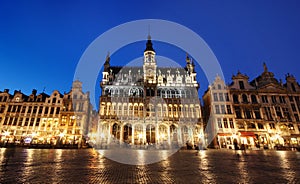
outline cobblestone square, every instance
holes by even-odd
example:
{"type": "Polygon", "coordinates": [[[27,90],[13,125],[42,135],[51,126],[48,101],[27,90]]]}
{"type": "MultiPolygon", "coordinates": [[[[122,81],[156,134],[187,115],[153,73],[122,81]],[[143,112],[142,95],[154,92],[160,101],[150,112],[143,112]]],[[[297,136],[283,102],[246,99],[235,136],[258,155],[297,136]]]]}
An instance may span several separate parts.
{"type": "Polygon", "coordinates": [[[0,148],[0,155],[1,164],[0,173],[0,183],[300,183],[300,153],[289,151],[249,151],[245,154],[239,153],[238,157],[233,150],[208,150],[204,151],[186,150],[180,150],[170,157],[154,164],[144,165],[125,165],[108,159],[101,155],[97,150],[89,149],[71,150],[49,149],[10,149],[0,148]]]}

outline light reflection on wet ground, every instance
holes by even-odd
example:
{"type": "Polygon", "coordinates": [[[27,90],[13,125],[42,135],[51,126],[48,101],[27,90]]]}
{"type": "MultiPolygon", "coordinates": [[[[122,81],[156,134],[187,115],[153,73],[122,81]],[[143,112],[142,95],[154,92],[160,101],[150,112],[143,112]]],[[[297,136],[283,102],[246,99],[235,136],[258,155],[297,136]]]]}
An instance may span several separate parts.
{"type": "MultiPolygon", "coordinates": [[[[78,150],[32,149],[19,149],[21,148],[10,149],[0,148],[0,183],[300,183],[300,152],[282,151],[249,151],[245,154],[239,153],[239,157],[233,151],[227,150],[189,151],[185,151],[181,150],[168,158],[164,158],[163,153],[158,154],[164,159],[157,163],[146,165],[128,165],[115,162],[106,158],[93,149],[78,150]]],[[[148,154],[140,150],[140,160],[148,154]]]]}

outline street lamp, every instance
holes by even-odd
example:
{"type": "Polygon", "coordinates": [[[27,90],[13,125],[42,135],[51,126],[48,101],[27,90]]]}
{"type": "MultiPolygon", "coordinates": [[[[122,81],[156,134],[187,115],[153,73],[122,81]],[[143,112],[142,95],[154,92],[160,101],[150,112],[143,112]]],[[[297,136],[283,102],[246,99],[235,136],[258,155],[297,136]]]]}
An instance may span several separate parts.
{"type": "Polygon", "coordinates": [[[10,132],[6,131],[5,131],[3,135],[5,136],[5,137],[10,135],[10,132]]]}
{"type": "Polygon", "coordinates": [[[198,137],[198,149],[201,150],[203,149],[203,140],[204,136],[202,132],[201,132],[197,135],[198,137]]]}
{"type": "Polygon", "coordinates": [[[64,137],[64,133],[60,133],[59,136],[60,138],[64,137]]]}

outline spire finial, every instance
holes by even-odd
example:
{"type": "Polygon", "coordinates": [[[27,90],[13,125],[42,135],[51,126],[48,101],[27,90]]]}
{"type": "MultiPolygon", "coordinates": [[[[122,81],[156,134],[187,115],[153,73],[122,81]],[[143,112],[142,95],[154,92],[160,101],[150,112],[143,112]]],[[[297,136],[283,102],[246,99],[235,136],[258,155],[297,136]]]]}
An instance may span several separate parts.
{"type": "Polygon", "coordinates": [[[264,72],[268,72],[268,70],[267,66],[265,62],[263,62],[264,72]]]}
{"type": "Polygon", "coordinates": [[[190,63],[190,59],[188,53],[186,51],[186,61],[188,65],[190,63]]]}
{"type": "Polygon", "coordinates": [[[108,63],[110,62],[110,52],[108,51],[107,53],[105,62],[108,63]]]}
{"type": "Polygon", "coordinates": [[[150,31],[150,25],[148,25],[148,38],[147,36],[148,40],[151,40],[150,31]]]}

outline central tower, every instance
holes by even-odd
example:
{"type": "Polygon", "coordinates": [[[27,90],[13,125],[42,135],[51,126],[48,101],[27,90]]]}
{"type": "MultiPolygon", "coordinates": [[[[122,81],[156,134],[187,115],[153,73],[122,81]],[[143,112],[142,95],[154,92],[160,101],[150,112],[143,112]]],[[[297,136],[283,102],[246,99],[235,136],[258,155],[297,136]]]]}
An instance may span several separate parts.
{"type": "Polygon", "coordinates": [[[144,52],[144,61],[143,65],[144,77],[144,82],[149,83],[156,83],[156,72],[157,66],[155,56],[155,51],[152,46],[151,36],[149,34],[148,36],[148,40],[146,44],[146,48],[144,52]]]}

